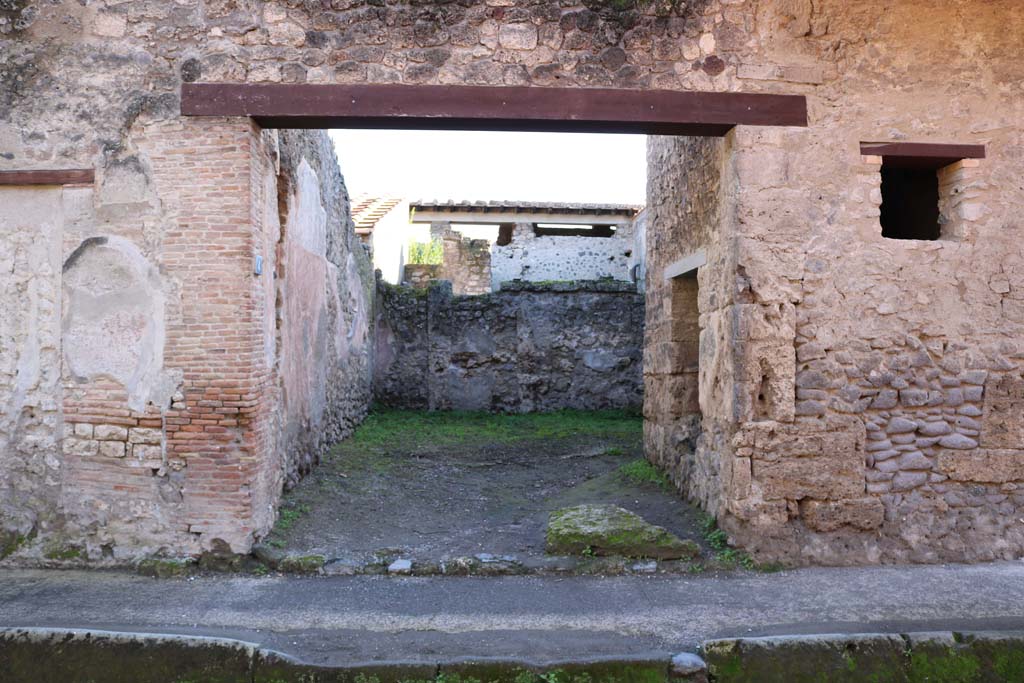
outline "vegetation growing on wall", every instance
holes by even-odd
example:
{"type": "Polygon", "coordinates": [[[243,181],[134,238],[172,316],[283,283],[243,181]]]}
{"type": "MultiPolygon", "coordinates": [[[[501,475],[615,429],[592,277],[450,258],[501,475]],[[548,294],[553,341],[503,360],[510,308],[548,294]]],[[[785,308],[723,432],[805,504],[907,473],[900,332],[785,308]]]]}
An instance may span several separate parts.
{"type": "Polygon", "coordinates": [[[439,265],[443,263],[443,246],[441,240],[434,239],[427,243],[413,241],[409,243],[408,252],[408,264],[439,265]]]}

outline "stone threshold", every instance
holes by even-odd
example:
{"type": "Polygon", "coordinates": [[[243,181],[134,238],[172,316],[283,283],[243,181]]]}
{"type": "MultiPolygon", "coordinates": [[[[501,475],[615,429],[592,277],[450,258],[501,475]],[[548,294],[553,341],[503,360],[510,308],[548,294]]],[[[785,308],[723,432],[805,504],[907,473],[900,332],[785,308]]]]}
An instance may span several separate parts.
{"type": "Polygon", "coordinates": [[[272,573],[298,575],[342,576],[476,576],[614,576],[637,575],[690,575],[713,571],[728,571],[737,569],[735,564],[721,562],[716,558],[699,558],[692,560],[661,560],[615,557],[584,557],[556,556],[519,558],[514,556],[483,553],[440,559],[425,559],[411,558],[397,552],[378,555],[366,559],[332,558],[317,554],[288,554],[259,544],[251,555],[204,555],[197,560],[153,558],[140,561],[133,567],[139,574],[164,578],[207,572],[226,572],[259,575],[272,573]]]}

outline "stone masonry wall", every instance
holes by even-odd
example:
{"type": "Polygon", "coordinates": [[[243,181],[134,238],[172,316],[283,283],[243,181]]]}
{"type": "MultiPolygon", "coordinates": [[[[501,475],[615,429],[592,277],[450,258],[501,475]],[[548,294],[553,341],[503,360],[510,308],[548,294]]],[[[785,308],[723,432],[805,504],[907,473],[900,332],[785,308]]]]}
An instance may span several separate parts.
{"type": "Polygon", "coordinates": [[[277,297],[283,302],[278,308],[278,344],[284,392],[283,444],[277,449],[285,455],[286,486],[290,486],[311,469],[330,446],[349,435],[365,415],[370,399],[372,376],[371,333],[374,286],[368,255],[356,236],[349,211],[349,199],[331,140],[326,134],[297,131],[281,131],[281,171],[278,176],[278,202],[285,226],[279,249],[277,297]]]}
{"type": "Polygon", "coordinates": [[[722,304],[730,287],[732,227],[726,219],[724,194],[728,183],[726,166],[731,140],[653,137],[648,139],[648,164],[655,172],[648,177],[646,290],[647,306],[644,351],[645,405],[645,447],[648,457],[663,467],[687,495],[713,511],[719,504],[719,451],[731,436],[732,416],[723,412],[723,395],[728,393],[730,340],[722,336],[722,304]],[[665,279],[665,267],[704,249],[708,263],[694,276],[665,279]]]}
{"type": "Polygon", "coordinates": [[[443,261],[440,277],[452,282],[453,293],[461,295],[483,294],[491,291],[491,261],[490,244],[487,240],[465,238],[455,230],[448,230],[442,238],[443,252],[443,261]]]}
{"type": "MultiPolygon", "coordinates": [[[[691,152],[720,170],[719,217],[708,212],[709,263],[698,275],[700,429],[693,458],[663,444],[660,458],[738,542],[763,559],[839,563],[992,559],[1024,554],[1021,399],[1024,277],[1019,217],[1024,160],[1021,39],[1024,16],[1017,0],[702,0],[641,9],[542,0],[417,3],[163,0],[13,0],[0,6],[0,169],[91,168],[98,174],[95,187],[4,188],[0,372],[4,409],[0,431],[0,525],[22,554],[119,559],[150,552],[191,553],[220,544],[242,550],[273,521],[274,492],[288,469],[280,457],[283,375],[308,388],[310,376],[281,369],[268,356],[278,312],[267,277],[254,277],[254,258],[274,244],[274,138],[243,119],[181,119],[178,94],[183,81],[466,84],[685,89],[805,94],[811,119],[808,129],[736,129],[722,144],[721,159],[695,146],[691,152]],[[989,158],[942,172],[943,238],[933,243],[884,240],[879,233],[879,169],[859,156],[859,141],[983,142],[989,158]],[[103,346],[103,334],[126,341],[103,346]]],[[[651,308],[671,319],[689,284],[670,297],[661,268],[648,261],[647,285],[662,287],[651,308]]],[[[691,399],[674,408],[652,407],[664,436],[693,415],[691,399]]],[[[664,159],[671,174],[690,178],[710,204],[712,173],[664,159]]],[[[683,186],[654,168],[655,192],[684,206],[683,186]]],[[[647,236],[649,255],[676,248],[657,233],[671,228],[653,215],[647,236]]],[[[655,385],[686,384],[688,371],[653,372],[655,385]]],[[[661,215],[697,225],[700,214],[666,206],[661,215]]],[[[679,340],[690,340],[692,306],[678,315],[679,340]]],[[[652,400],[670,404],[677,390],[663,387],[652,400]]]]}
{"type": "Polygon", "coordinates": [[[495,292],[500,289],[503,283],[515,280],[534,281],[565,281],[609,278],[621,281],[631,281],[630,272],[632,251],[634,247],[633,224],[619,224],[613,237],[598,237],[535,235],[532,224],[520,223],[515,226],[511,243],[503,246],[495,245],[492,249],[491,285],[495,292]]]}
{"type": "Polygon", "coordinates": [[[529,412],[562,409],[639,408],[642,402],[641,349],[643,330],[643,299],[631,286],[608,283],[517,284],[496,293],[476,296],[453,296],[448,281],[434,282],[428,291],[379,285],[374,398],[386,405],[412,409],[529,412]]]}
{"type": "MultiPolygon", "coordinates": [[[[1006,41],[1024,32],[1024,16],[1010,3],[851,3],[835,1],[771,9],[759,24],[760,54],[776,66],[757,71],[809,96],[813,121],[807,130],[737,130],[727,138],[724,215],[711,224],[727,237],[724,263],[710,262],[700,273],[700,396],[706,440],[711,406],[723,415],[721,437],[712,450],[720,467],[680,477],[683,488],[715,513],[733,540],[763,559],[823,563],[971,561],[1019,557],[1024,550],[1020,486],[1024,483],[1021,400],[1024,264],[1019,216],[1022,134],[1014,119],[1022,98],[995,85],[1020,81],[1019,49],[1006,41]],[[859,142],[877,140],[983,143],[989,156],[979,163],[960,163],[939,171],[942,236],[937,242],[892,240],[881,237],[879,165],[859,155],[859,142]],[[995,55],[986,84],[972,78],[985,55],[995,55]],[[723,265],[724,286],[705,287],[708,276],[723,265]],[[941,46],[932,39],[940,31],[947,35],[941,46]],[[962,81],[954,93],[944,86],[962,81]]],[[[670,158],[652,168],[652,187],[701,206],[703,191],[686,191],[695,174],[670,158]]],[[[649,309],[666,326],[674,314],[653,295],[649,309]]],[[[648,390],[649,411],[677,393],[648,390]]],[[[667,452],[686,464],[689,450],[668,443],[667,452]]],[[[720,164],[685,150],[711,174],[720,164]]],[[[673,221],[683,227],[691,220],[684,206],[673,221]]],[[[659,259],[659,248],[649,246],[648,256],[659,259]]],[[[686,406],[668,411],[684,417],[686,406]]]]}

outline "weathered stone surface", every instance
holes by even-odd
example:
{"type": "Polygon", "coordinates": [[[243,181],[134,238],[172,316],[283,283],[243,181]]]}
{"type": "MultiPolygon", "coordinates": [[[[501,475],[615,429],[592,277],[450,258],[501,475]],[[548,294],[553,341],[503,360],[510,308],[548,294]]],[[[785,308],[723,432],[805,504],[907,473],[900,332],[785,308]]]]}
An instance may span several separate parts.
{"type": "MultiPolygon", "coordinates": [[[[348,8],[344,2],[175,4],[18,2],[0,11],[0,169],[96,168],[93,187],[3,188],[0,263],[6,295],[0,313],[0,516],[5,528],[83,536],[95,557],[111,546],[118,560],[172,546],[192,555],[220,540],[242,551],[272,525],[274,501],[366,410],[369,380],[367,261],[347,228],[345,192],[324,135],[259,130],[245,119],[179,117],[183,81],[238,82],[516,84],[718,91],[789,90],[807,93],[813,124],[807,128],[738,127],[720,139],[650,138],[647,342],[689,344],[688,352],[659,359],[698,358],[698,369],[651,369],[650,456],[707,509],[732,515],[734,538],[785,557],[836,562],[965,559],[1020,555],[1024,538],[1003,520],[1020,518],[1023,503],[984,481],[970,493],[924,485],[894,504],[892,528],[878,534],[803,530],[789,513],[807,493],[857,499],[852,471],[825,457],[836,486],[801,469],[819,458],[778,446],[784,458],[734,454],[733,438],[749,424],[773,422],[818,434],[817,424],[848,416],[883,429],[894,417],[919,424],[927,416],[972,417],[945,434],[886,433],[884,441],[910,449],[1015,450],[1023,438],[1019,405],[1024,319],[1018,177],[1024,175],[1017,111],[1022,19],[1015,0],[937,4],[914,0],[879,7],[834,1],[740,0],[598,8],[495,2],[348,8]],[[989,147],[986,160],[954,163],[938,170],[940,240],[892,240],[882,236],[881,159],[859,155],[858,143],[869,140],[978,142],[989,147]],[[61,434],[61,423],[154,429],[165,411],[167,453],[178,463],[153,477],[129,458],[102,458],[93,434],[61,434]],[[707,258],[691,288],[665,279],[665,267],[701,249],[707,258]],[[984,46],[986,79],[963,77],[978,72],[978,46],[984,46]],[[255,256],[264,258],[264,276],[252,273],[255,256]]],[[[610,366],[610,358],[589,346],[578,361],[591,372],[610,366]]],[[[890,459],[862,458],[876,476],[890,459]]],[[[458,385],[463,368],[447,366],[445,381],[458,385]]],[[[887,482],[870,481],[880,497],[887,482]]]]}
{"type": "Polygon", "coordinates": [[[325,558],[321,555],[306,555],[304,556],[287,556],[279,560],[277,567],[280,571],[301,574],[318,574],[322,572],[325,562],[325,558]]]}
{"type": "Polygon", "coordinates": [[[985,419],[981,429],[981,445],[986,448],[1021,448],[1024,444],[1024,379],[1014,376],[989,379],[985,386],[984,413],[985,419]]]}
{"type": "Polygon", "coordinates": [[[707,661],[709,673],[718,681],[725,683],[748,681],[807,683],[824,680],[833,681],[984,681],[1001,682],[1016,678],[1024,652],[1024,640],[1019,633],[971,633],[926,632],[902,634],[819,635],[734,639],[705,641],[701,648],[707,661]]]}
{"type": "Polygon", "coordinates": [[[884,506],[879,498],[870,497],[838,501],[803,500],[800,507],[801,516],[807,526],[815,531],[828,532],[847,526],[862,530],[877,529],[884,522],[884,506]]]}
{"type": "Polygon", "coordinates": [[[759,484],[765,499],[790,499],[813,498],[818,500],[852,498],[862,496],[864,489],[864,428],[856,421],[836,422],[831,425],[822,424],[810,427],[806,425],[769,422],[746,424],[732,441],[737,455],[751,457],[753,479],[759,484]]]}
{"type": "Polygon", "coordinates": [[[699,554],[699,548],[694,542],[681,539],[665,529],[646,522],[639,516],[615,505],[581,505],[552,512],[548,524],[546,539],[546,548],[548,553],[576,555],[591,553],[598,555],[619,555],[627,557],[646,557],[660,559],[674,559],[694,557],[699,554]]]}
{"type": "Polygon", "coordinates": [[[728,683],[751,681],[807,683],[820,680],[855,683],[873,679],[899,681],[906,680],[905,643],[899,635],[868,634],[843,636],[829,635],[731,639],[705,641],[701,648],[713,680],[728,683]]]}
{"type": "Polygon", "coordinates": [[[978,449],[970,452],[958,451],[940,451],[937,457],[937,469],[957,481],[1000,483],[1024,481],[1024,450],[978,449]]]}
{"type": "Polygon", "coordinates": [[[643,402],[642,374],[643,298],[630,283],[581,282],[552,285],[521,283],[509,290],[478,296],[452,296],[450,286],[443,282],[432,285],[427,293],[380,284],[377,297],[374,390],[377,401],[395,407],[520,412],[562,409],[639,408],[643,402]]]}

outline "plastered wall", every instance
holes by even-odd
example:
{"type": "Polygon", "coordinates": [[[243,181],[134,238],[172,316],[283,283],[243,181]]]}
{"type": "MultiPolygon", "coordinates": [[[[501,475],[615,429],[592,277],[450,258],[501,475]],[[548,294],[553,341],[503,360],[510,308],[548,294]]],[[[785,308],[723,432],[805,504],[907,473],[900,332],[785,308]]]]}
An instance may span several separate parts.
{"type": "Polygon", "coordinates": [[[125,563],[147,555],[192,555],[209,550],[244,550],[274,522],[276,498],[362,417],[369,400],[369,263],[351,230],[343,184],[325,134],[261,132],[246,122],[207,122],[200,131],[172,121],[139,121],[128,136],[133,161],[115,165],[92,186],[1,187],[4,259],[10,264],[4,324],[4,416],[0,462],[2,553],[7,563],[125,563]]]}
{"type": "Polygon", "coordinates": [[[594,280],[604,278],[626,281],[630,280],[634,239],[632,223],[620,224],[612,237],[559,236],[535,235],[532,223],[516,224],[510,245],[494,245],[491,249],[491,286],[494,291],[500,290],[502,283],[514,280],[546,281],[594,280]]]}

